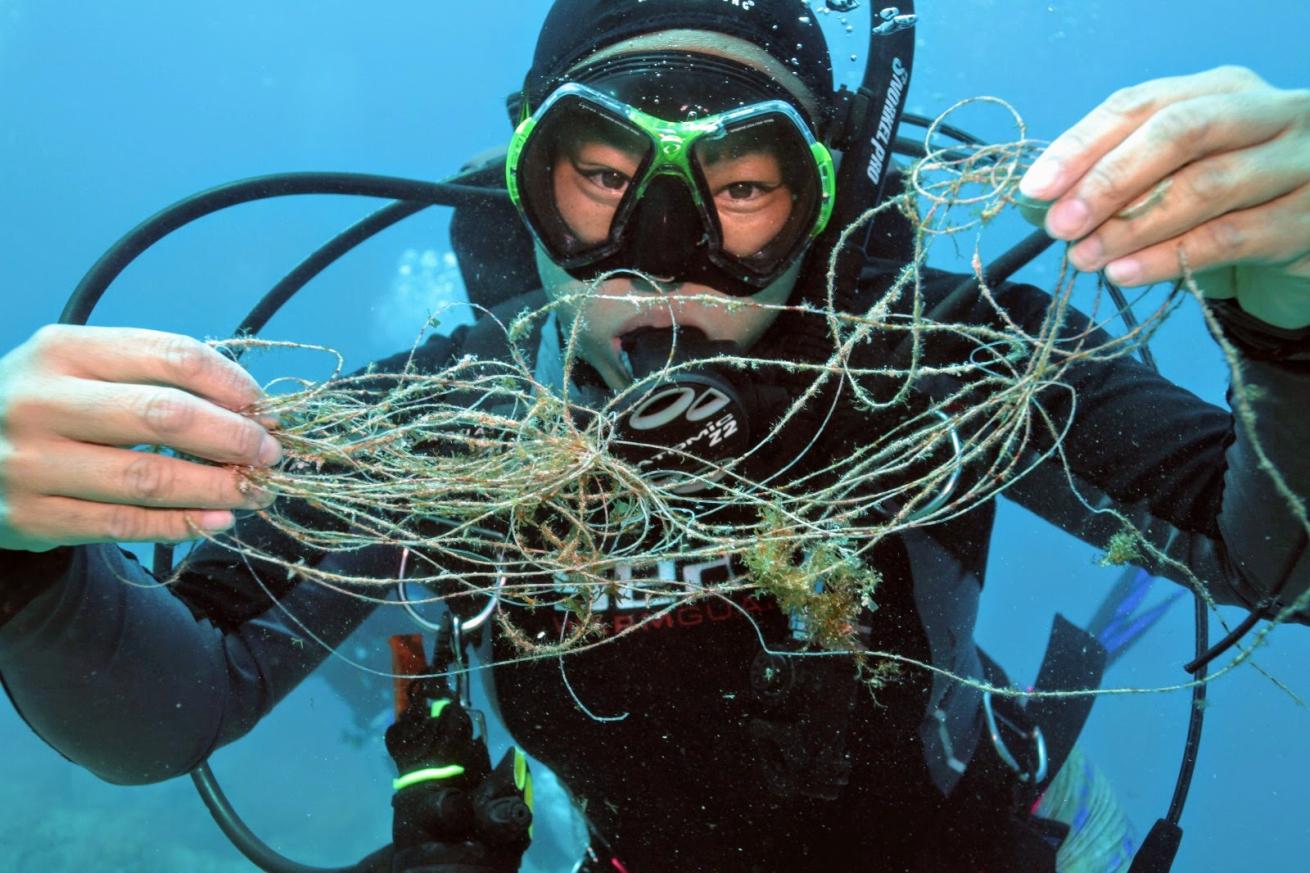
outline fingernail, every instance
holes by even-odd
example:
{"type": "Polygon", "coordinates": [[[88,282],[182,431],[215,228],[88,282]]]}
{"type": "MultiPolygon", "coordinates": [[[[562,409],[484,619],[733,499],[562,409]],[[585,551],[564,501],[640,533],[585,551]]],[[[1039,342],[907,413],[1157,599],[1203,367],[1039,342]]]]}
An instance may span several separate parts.
{"type": "Polygon", "coordinates": [[[1026,196],[1040,199],[1052,196],[1059,180],[1062,168],[1058,160],[1051,158],[1040,158],[1027,172],[1021,180],[1019,187],[1020,192],[1026,196]]]}
{"type": "Polygon", "coordinates": [[[259,454],[259,462],[261,466],[271,467],[279,462],[282,456],[282,449],[280,443],[270,435],[265,435],[262,441],[259,454]]]}
{"type": "Polygon", "coordinates": [[[1092,236],[1078,243],[1070,252],[1070,258],[1076,268],[1085,272],[1097,269],[1104,254],[1104,248],[1100,239],[1096,236],[1092,236]]]}
{"type": "Polygon", "coordinates": [[[215,533],[227,530],[235,524],[235,516],[231,511],[212,510],[204,511],[192,516],[191,519],[198,529],[206,532],[215,533]]]}
{"type": "Polygon", "coordinates": [[[1141,262],[1133,258],[1123,258],[1115,261],[1107,265],[1104,271],[1107,279],[1117,285],[1132,286],[1140,283],[1142,275],[1142,267],[1141,262]]]}
{"type": "Polygon", "coordinates": [[[1090,210],[1086,203],[1079,199],[1073,199],[1059,202],[1049,211],[1047,219],[1047,226],[1052,235],[1062,239],[1076,239],[1081,235],[1090,216],[1090,210]]]}

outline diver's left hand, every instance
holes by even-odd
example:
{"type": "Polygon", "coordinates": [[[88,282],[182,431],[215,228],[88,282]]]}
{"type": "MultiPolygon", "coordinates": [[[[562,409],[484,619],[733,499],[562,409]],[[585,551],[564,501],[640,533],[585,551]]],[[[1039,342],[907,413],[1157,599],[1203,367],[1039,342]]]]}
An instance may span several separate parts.
{"type": "Polygon", "coordinates": [[[1209,297],[1237,296],[1239,304],[1251,314],[1284,328],[1310,325],[1310,90],[1279,90],[1241,67],[1222,67],[1199,74],[1154,80],[1117,92],[1050,145],[1021,181],[1021,193],[1036,200],[1053,201],[1044,222],[1051,236],[1073,242],[1070,260],[1080,271],[1104,270],[1109,280],[1129,287],[1179,278],[1185,262],[1209,297]]]}

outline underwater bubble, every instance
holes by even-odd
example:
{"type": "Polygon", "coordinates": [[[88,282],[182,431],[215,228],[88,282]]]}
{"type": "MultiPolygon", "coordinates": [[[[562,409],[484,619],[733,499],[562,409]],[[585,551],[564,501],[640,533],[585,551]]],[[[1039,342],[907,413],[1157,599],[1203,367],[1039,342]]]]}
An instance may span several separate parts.
{"type": "MultiPolygon", "coordinates": [[[[396,346],[410,343],[432,313],[450,304],[458,304],[467,300],[457,259],[453,252],[434,249],[407,248],[399,255],[389,292],[374,310],[375,321],[371,326],[374,338],[396,346]]],[[[463,307],[444,310],[439,318],[446,327],[472,321],[471,312],[463,307]]]]}

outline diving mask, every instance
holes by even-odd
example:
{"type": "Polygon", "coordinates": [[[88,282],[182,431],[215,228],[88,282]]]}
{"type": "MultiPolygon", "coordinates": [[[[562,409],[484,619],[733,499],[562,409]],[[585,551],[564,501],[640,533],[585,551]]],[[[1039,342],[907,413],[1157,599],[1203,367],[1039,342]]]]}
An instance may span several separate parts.
{"type": "Polygon", "coordinates": [[[615,269],[639,270],[660,281],[702,284],[733,296],[752,296],[778,279],[826,227],[836,198],[833,159],[794,106],[782,99],[766,99],[706,115],[684,106],[669,108],[686,119],[670,122],[588,84],[568,82],[555,89],[516,129],[507,157],[507,182],[510,195],[549,258],[571,275],[585,281],[615,269]]]}

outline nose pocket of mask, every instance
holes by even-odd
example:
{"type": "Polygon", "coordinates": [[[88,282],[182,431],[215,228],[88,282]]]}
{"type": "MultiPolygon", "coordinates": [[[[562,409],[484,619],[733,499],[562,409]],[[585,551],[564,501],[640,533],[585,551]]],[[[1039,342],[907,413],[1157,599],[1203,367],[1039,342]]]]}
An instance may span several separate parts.
{"type": "Polygon", "coordinates": [[[634,268],[661,280],[675,281],[683,277],[690,255],[704,248],[708,241],[706,232],[690,192],[683,181],[670,175],[663,175],[651,181],[620,232],[629,242],[634,268]]]}

